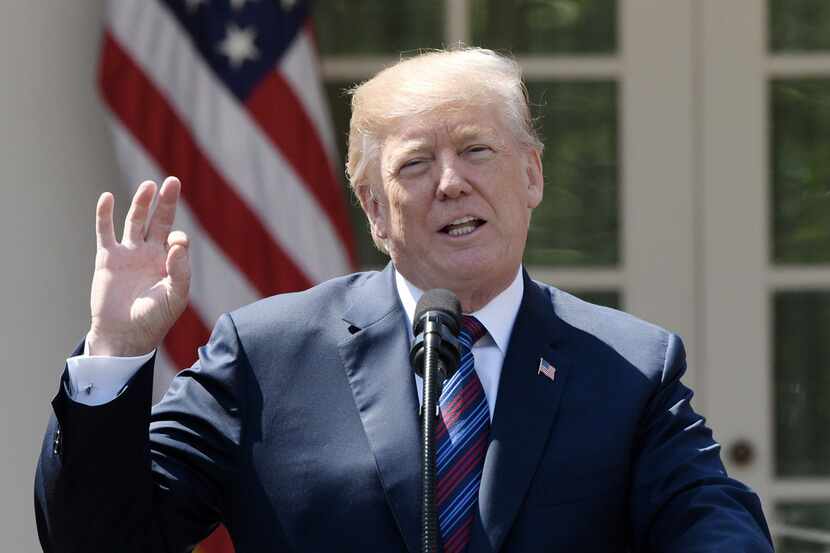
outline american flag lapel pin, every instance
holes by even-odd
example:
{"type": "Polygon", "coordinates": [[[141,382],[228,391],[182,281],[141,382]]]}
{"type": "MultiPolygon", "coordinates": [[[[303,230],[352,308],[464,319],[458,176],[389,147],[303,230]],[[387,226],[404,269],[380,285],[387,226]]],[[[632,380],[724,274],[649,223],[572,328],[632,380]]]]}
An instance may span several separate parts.
{"type": "Polygon", "coordinates": [[[537,374],[543,374],[552,381],[555,381],[556,368],[553,365],[543,358],[540,358],[537,374]]]}

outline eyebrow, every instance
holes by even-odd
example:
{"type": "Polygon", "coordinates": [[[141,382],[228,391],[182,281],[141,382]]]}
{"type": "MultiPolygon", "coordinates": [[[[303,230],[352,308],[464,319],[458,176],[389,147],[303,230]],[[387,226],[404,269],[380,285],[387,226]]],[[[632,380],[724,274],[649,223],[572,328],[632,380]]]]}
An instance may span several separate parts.
{"type": "MultiPolygon", "coordinates": [[[[474,124],[470,124],[450,130],[450,139],[457,143],[481,139],[494,140],[498,137],[498,133],[493,129],[489,127],[482,127],[474,124]]],[[[401,143],[397,145],[394,151],[391,155],[395,163],[399,163],[401,160],[420,153],[430,148],[433,142],[431,138],[412,137],[414,138],[404,139],[401,143]]]]}
{"type": "Polygon", "coordinates": [[[424,151],[430,147],[430,140],[414,139],[405,140],[396,146],[393,151],[389,152],[389,157],[387,159],[389,166],[384,169],[385,173],[392,174],[397,173],[400,164],[411,157],[424,151]]]}
{"type": "Polygon", "coordinates": [[[483,138],[490,139],[494,138],[496,134],[493,129],[486,127],[482,127],[474,125],[468,125],[455,129],[451,133],[451,138],[455,141],[461,141],[461,142],[473,139],[483,138]]]}
{"type": "MultiPolygon", "coordinates": [[[[455,142],[463,142],[482,138],[487,139],[494,139],[497,135],[494,129],[487,127],[482,127],[473,124],[453,129],[450,133],[450,138],[455,142]]],[[[432,145],[432,140],[428,138],[413,138],[402,141],[398,146],[396,154],[407,156],[428,148],[432,145]]]]}
{"type": "Polygon", "coordinates": [[[432,145],[432,141],[427,139],[410,139],[404,141],[396,147],[393,154],[395,157],[408,156],[427,149],[432,145]]]}

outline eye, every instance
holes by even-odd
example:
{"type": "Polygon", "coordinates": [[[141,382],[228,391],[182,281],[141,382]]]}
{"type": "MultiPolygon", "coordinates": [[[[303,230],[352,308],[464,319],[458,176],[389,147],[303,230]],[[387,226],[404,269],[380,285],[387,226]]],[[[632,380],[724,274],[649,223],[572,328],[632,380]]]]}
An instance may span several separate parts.
{"type": "Polygon", "coordinates": [[[428,159],[424,158],[414,158],[409,160],[408,160],[401,164],[398,170],[398,173],[404,175],[410,175],[417,174],[427,166],[428,159]]]}
{"type": "Polygon", "coordinates": [[[494,150],[489,146],[482,144],[476,144],[466,148],[463,153],[473,159],[487,159],[493,155],[494,150]]]}

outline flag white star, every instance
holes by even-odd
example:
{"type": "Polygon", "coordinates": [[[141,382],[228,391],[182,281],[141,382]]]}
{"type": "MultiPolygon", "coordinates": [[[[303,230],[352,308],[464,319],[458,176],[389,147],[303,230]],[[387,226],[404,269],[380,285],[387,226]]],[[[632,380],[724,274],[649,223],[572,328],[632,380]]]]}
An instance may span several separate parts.
{"type": "Polygon", "coordinates": [[[187,6],[188,11],[192,13],[197,11],[200,6],[207,3],[207,0],[184,0],[187,6]]]}
{"type": "Polygon", "coordinates": [[[289,11],[294,8],[296,4],[296,0],[281,0],[281,4],[284,10],[288,10],[289,11]]]}
{"type": "Polygon", "coordinates": [[[231,65],[234,69],[238,69],[246,60],[255,60],[260,56],[255,44],[256,33],[253,27],[241,28],[231,22],[227,27],[227,33],[224,39],[219,44],[218,48],[220,52],[228,57],[231,65]]]}
{"type": "Polygon", "coordinates": [[[230,0],[231,7],[235,10],[240,10],[244,8],[247,2],[254,1],[256,0],[230,0]]]}

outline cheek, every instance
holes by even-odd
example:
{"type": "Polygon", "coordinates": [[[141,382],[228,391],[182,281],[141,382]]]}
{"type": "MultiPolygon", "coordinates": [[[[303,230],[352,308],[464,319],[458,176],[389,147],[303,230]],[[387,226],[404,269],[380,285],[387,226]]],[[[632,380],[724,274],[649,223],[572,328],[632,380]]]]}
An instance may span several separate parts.
{"type": "Polygon", "coordinates": [[[405,243],[409,243],[413,241],[406,238],[413,234],[417,228],[416,219],[414,215],[411,211],[411,204],[404,198],[397,196],[390,198],[388,212],[389,230],[393,238],[405,243]]]}
{"type": "Polygon", "coordinates": [[[406,202],[397,195],[392,195],[389,200],[389,217],[391,224],[400,225],[402,221],[406,219],[406,215],[405,210],[406,202]]]}
{"type": "Polygon", "coordinates": [[[428,210],[430,205],[428,196],[422,186],[410,185],[405,188],[399,187],[390,191],[389,199],[390,211],[395,220],[415,224],[424,217],[428,210]]]}
{"type": "Polygon", "coordinates": [[[505,194],[500,196],[499,201],[501,207],[499,211],[499,219],[501,223],[503,232],[509,234],[511,238],[516,239],[526,233],[530,220],[531,211],[527,204],[525,196],[522,196],[520,191],[513,190],[511,194],[505,194]]]}

